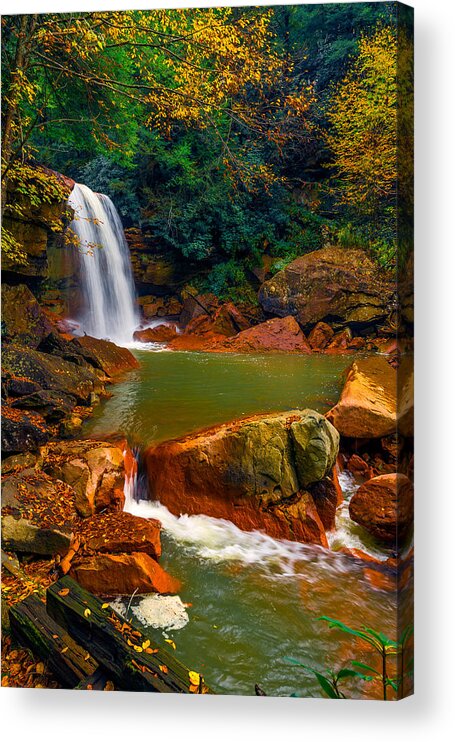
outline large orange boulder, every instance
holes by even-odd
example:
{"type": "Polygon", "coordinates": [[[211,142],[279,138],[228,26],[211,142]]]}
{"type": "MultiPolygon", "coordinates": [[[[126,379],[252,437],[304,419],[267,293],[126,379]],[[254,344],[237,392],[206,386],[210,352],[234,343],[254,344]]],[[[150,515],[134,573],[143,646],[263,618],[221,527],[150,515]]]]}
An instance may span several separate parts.
{"type": "Polygon", "coordinates": [[[408,533],[413,523],[413,487],[411,482],[405,475],[394,473],[374,477],[363,484],[352,497],[349,506],[350,517],[366,529],[374,536],[382,541],[392,544],[402,540],[408,533]]]}
{"type": "Polygon", "coordinates": [[[353,438],[381,438],[392,434],[396,431],[397,423],[397,374],[384,357],[377,355],[355,361],[351,366],[347,374],[345,383],[338,403],[325,415],[342,436],[353,438]]]}
{"type": "Polygon", "coordinates": [[[212,350],[227,352],[249,352],[253,353],[276,352],[299,353],[311,353],[311,348],[304,334],[295,319],[291,315],[282,319],[276,318],[267,321],[243,331],[232,337],[213,346],[212,350]]]}
{"type": "Polygon", "coordinates": [[[140,594],[154,592],[162,594],[177,594],[181,587],[180,581],[170,575],[148,554],[135,552],[130,554],[99,554],[79,560],[75,560],[69,573],[82,587],[95,594],[104,595],[130,595],[136,591],[140,594]]]}
{"type": "Polygon", "coordinates": [[[76,537],[79,542],[78,554],[92,555],[99,553],[112,553],[110,554],[141,552],[158,559],[161,555],[161,546],[160,537],[161,525],[159,520],[142,518],[123,511],[121,512],[109,512],[100,514],[84,519],[77,528],[76,537]]]}
{"type": "Polygon", "coordinates": [[[176,325],[172,324],[161,324],[154,327],[150,327],[142,330],[138,330],[134,332],[133,337],[134,340],[145,343],[165,343],[169,342],[178,336],[176,325]]]}
{"type": "Polygon", "coordinates": [[[229,519],[244,530],[261,529],[274,536],[326,545],[324,527],[308,486],[323,479],[331,472],[338,452],[339,439],[335,430],[320,414],[310,410],[294,410],[289,412],[254,416],[215,427],[149,448],[145,453],[145,458],[152,497],[158,499],[174,513],[203,514],[229,519]]]}
{"type": "Polygon", "coordinates": [[[312,349],[318,351],[325,349],[331,341],[334,335],[333,329],[326,322],[318,322],[311,331],[308,337],[308,341],[312,349]]]}
{"type": "Polygon", "coordinates": [[[335,327],[376,325],[384,322],[390,312],[390,307],[396,287],[392,281],[385,277],[377,266],[361,249],[335,247],[327,247],[299,257],[261,286],[259,300],[265,312],[282,317],[293,314],[301,326],[305,328],[321,321],[328,321],[335,327]]]}

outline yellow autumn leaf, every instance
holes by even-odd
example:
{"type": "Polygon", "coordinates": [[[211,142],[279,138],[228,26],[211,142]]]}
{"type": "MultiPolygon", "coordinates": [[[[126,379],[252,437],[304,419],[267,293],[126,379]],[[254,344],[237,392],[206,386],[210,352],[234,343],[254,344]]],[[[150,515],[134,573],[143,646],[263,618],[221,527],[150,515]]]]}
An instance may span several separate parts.
{"type": "Polygon", "coordinates": [[[103,603],[101,607],[103,608],[101,609],[106,609],[110,607],[110,604],[108,603],[103,603]]]}
{"type": "Polygon", "coordinates": [[[148,648],[150,645],[150,640],[148,639],[142,643],[142,647],[144,650],[148,648]]]}
{"type": "Polygon", "coordinates": [[[194,671],[189,671],[189,675],[190,683],[193,685],[199,686],[200,681],[201,677],[200,674],[194,671]]]}
{"type": "Polygon", "coordinates": [[[137,652],[139,652],[139,653],[143,651],[142,647],[138,645],[133,645],[133,649],[137,652]]]}
{"type": "Polygon", "coordinates": [[[91,614],[91,610],[88,608],[87,607],[84,611],[84,615],[87,619],[91,614]]]}
{"type": "Polygon", "coordinates": [[[168,643],[174,650],[176,649],[176,645],[174,641],[170,639],[165,639],[166,643],[168,643]]]}

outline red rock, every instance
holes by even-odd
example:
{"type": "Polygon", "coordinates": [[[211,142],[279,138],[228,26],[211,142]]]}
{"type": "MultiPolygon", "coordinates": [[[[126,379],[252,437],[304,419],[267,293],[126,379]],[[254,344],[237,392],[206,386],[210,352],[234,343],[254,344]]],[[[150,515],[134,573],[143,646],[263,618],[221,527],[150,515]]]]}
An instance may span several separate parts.
{"type": "Polygon", "coordinates": [[[71,567],[70,574],[82,587],[95,594],[104,595],[130,595],[136,591],[140,594],[154,592],[162,594],[177,594],[181,587],[181,582],[167,573],[149,554],[139,553],[131,554],[103,554],[87,557],[77,561],[71,567]]]}
{"type": "Polygon", "coordinates": [[[372,477],[371,472],[371,468],[369,464],[357,454],[353,454],[350,458],[347,464],[347,469],[355,475],[368,478],[372,477]]]}
{"type": "Polygon", "coordinates": [[[147,328],[143,330],[138,330],[134,332],[133,337],[134,340],[145,343],[165,343],[171,341],[178,336],[177,329],[175,325],[162,324],[155,327],[147,328]]]}
{"type": "Polygon", "coordinates": [[[85,336],[76,338],[71,342],[90,351],[97,359],[101,368],[107,376],[113,377],[131,369],[139,368],[139,362],[127,348],[120,347],[109,341],[100,339],[85,335],[85,336]]]}
{"type": "Polygon", "coordinates": [[[216,334],[220,334],[229,337],[249,328],[250,324],[246,318],[242,314],[232,302],[229,302],[224,304],[218,309],[216,311],[213,318],[213,330],[216,334]]]}
{"type": "Polygon", "coordinates": [[[311,331],[308,337],[308,342],[313,350],[324,350],[333,338],[334,332],[330,325],[324,322],[318,322],[311,331]]]}
{"type": "Polygon", "coordinates": [[[360,337],[355,337],[349,342],[348,346],[348,350],[361,350],[365,348],[366,344],[366,342],[364,338],[360,337]]]}
{"type": "Polygon", "coordinates": [[[328,353],[343,352],[347,350],[349,346],[352,341],[352,334],[349,328],[345,328],[345,329],[335,335],[329,345],[327,346],[326,351],[328,353]]]}
{"type": "Polygon", "coordinates": [[[344,500],[344,495],[341,486],[339,482],[338,473],[338,463],[332,468],[332,481],[336,491],[337,495],[337,506],[343,504],[344,500]]]}
{"type": "Polygon", "coordinates": [[[413,519],[413,487],[409,479],[404,474],[385,474],[371,479],[362,485],[352,497],[349,507],[350,517],[362,526],[378,539],[392,544],[405,537],[411,527],[413,519]]]}
{"type": "Polygon", "coordinates": [[[145,553],[157,560],[161,555],[161,546],[160,537],[161,525],[158,520],[138,517],[126,512],[109,512],[102,514],[98,514],[82,521],[76,532],[76,536],[80,542],[79,555],[96,553],[127,554],[138,552],[145,553]]]}
{"type": "Polygon", "coordinates": [[[311,348],[296,320],[291,316],[283,318],[275,318],[245,330],[213,347],[213,351],[232,352],[249,352],[253,353],[274,352],[303,353],[311,353],[311,348]]]}
{"type": "Polygon", "coordinates": [[[324,479],[310,486],[309,489],[321,521],[325,530],[333,530],[335,527],[335,517],[338,504],[338,493],[331,477],[325,477],[324,479]]]}

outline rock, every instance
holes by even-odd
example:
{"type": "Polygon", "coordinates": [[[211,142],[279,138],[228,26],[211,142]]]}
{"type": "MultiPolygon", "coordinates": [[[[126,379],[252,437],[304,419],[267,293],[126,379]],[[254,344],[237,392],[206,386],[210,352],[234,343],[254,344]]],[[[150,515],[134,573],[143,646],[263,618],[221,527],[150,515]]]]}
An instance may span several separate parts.
{"type": "Polygon", "coordinates": [[[338,451],[338,435],[322,416],[311,410],[295,410],[290,412],[259,415],[228,423],[150,448],[144,453],[151,493],[174,513],[205,514],[229,519],[245,531],[261,527],[273,536],[324,543],[325,534],[312,497],[305,489],[309,484],[321,479],[332,470],[338,451]]]}
{"type": "Polygon", "coordinates": [[[304,329],[320,321],[330,322],[333,327],[342,328],[349,324],[355,327],[365,327],[384,322],[390,313],[395,287],[393,282],[383,277],[379,269],[361,249],[327,247],[307,254],[295,260],[271,279],[263,284],[259,292],[259,300],[265,312],[282,317],[292,314],[304,329]]]}
{"type": "Polygon", "coordinates": [[[339,502],[339,498],[337,490],[332,478],[328,476],[320,481],[315,483],[308,488],[313,500],[318,514],[325,530],[328,531],[335,529],[335,520],[336,512],[339,502]]]}
{"type": "Polygon", "coordinates": [[[400,362],[398,366],[397,373],[398,405],[398,430],[401,435],[407,438],[412,438],[414,434],[414,358],[413,354],[407,354],[400,358],[400,362]]]}
{"type": "Polygon", "coordinates": [[[352,473],[357,476],[369,478],[371,477],[371,468],[369,464],[362,458],[356,454],[352,454],[347,464],[347,469],[352,473]]]}
{"type": "Polygon", "coordinates": [[[333,329],[326,322],[318,322],[311,331],[308,337],[308,341],[312,349],[320,351],[325,349],[332,339],[334,335],[333,329]]]}
{"type": "Polygon", "coordinates": [[[215,295],[211,294],[206,294],[194,296],[188,294],[184,299],[183,306],[179,321],[182,327],[186,327],[190,321],[198,316],[203,315],[211,317],[219,306],[219,301],[215,295]]]}
{"type": "Polygon", "coordinates": [[[301,329],[293,317],[289,316],[282,319],[276,318],[267,321],[243,331],[232,337],[213,346],[212,350],[227,352],[256,352],[260,353],[267,352],[310,353],[311,349],[301,329]]]}
{"type": "Polygon", "coordinates": [[[21,470],[26,468],[29,469],[34,467],[38,460],[36,455],[29,452],[10,456],[2,460],[1,467],[1,471],[2,475],[13,473],[16,473],[21,470]]]}
{"type": "Polygon", "coordinates": [[[348,350],[361,350],[365,348],[366,346],[366,339],[359,336],[358,336],[351,339],[348,344],[348,350]]]}
{"type": "Polygon", "coordinates": [[[157,326],[135,331],[133,335],[134,340],[145,343],[165,343],[171,341],[178,336],[176,325],[162,324],[157,326]]]}
{"type": "Polygon", "coordinates": [[[180,315],[183,307],[182,303],[175,297],[161,297],[147,296],[139,299],[138,302],[142,309],[143,316],[147,319],[152,319],[158,317],[163,317],[180,315]]]}
{"type": "Polygon", "coordinates": [[[162,594],[177,594],[181,587],[180,581],[168,574],[152,557],[144,553],[134,553],[130,554],[100,554],[82,559],[71,566],[70,576],[77,580],[82,587],[95,594],[108,595],[130,595],[135,592],[142,593],[156,592],[162,594]]]}
{"type": "Polygon", "coordinates": [[[100,393],[104,392],[104,386],[97,376],[91,371],[64,360],[56,356],[52,356],[35,350],[14,345],[9,345],[4,350],[2,356],[2,367],[5,371],[7,378],[14,377],[28,380],[37,385],[40,389],[58,392],[74,397],[81,405],[89,402],[91,392],[100,393]]]}
{"type": "Polygon", "coordinates": [[[350,517],[381,541],[392,544],[405,538],[411,528],[413,520],[413,490],[412,483],[405,475],[393,473],[374,477],[362,485],[353,496],[349,505],[350,517]]]}
{"type": "Polygon", "coordinates": [[[159,559],[161,552],[160,534],[161,526],[160,522],[154,519],[149,519],[138,517],[126,512],[108,512],[83,519],[75,535],[80,540],[80,547],[77,555],[90,555],[103,553],[118,554],[116,553],[130,554],[134,552],[147,554],[155,559],[159,559]]]}
{"type": "Polygon", "coordinates": [[[397,375],[395,370],[389,365],[384,357],[378,356],[373,356],[353,362],[348,372],[339,402],[325,415],[342,436],[353,438],[381,438],[392,434],[396,431],[397,421],[397,375]]]}
{"type": "Polygon", "coordinates": [[[98,362],[99,366],[107,376],[112,377],[116,376],[125,372],[139,367],[139,362],[127,348],[120,347],[109,341],[95,338],[86,335],[82,337],[76,338],[71,342],[77,347],[82,348],[95,356],[98,362]]]}
{"type": "Polygon", "coordinates": [[[91,370],[99,369],[100,375],[104,375],[99,361],[96,355],[82,346],[76,341],[65,339],[60,333],[53,331],[43,339],[38,347],[39,351],[57,356],[77,365],[82,366],[91,370]]]}
{"type": "Polygon", "coordinates": [[[52,327],[34,296],[26,285],[22,284],[11,286],[2,283],[1,297],[2,301],[2,333],[11,341],[18,344],[36,348],[44,337],[51,331],[52,327]]]}
{"type": "Polygon", "coordinates": [[[54,481],[44,473],[31,469],[26,469],[18,474],[14,474],[3,479],[2,488],[2,540],[3,548],[13,551],[45,555],[65,554],[69,547],[73,530],[77,522],[77,517],[74,505],[74,492],[69,486],[60,481],[54,481]]]}
{"type": "Polygon", "coordinates": [[[41,390],[14,400],[11,404],[12,408],[28,410],[38,410],[47,422],[57,422],[68,416],[76,404],[76,398],[56,391],[41,390]]]}
{"type": "Polygon", "coordinates": [[[103,441],[85,440],[87,441],[62,441],[51,443],[40,449],[41,463],[42,469],[54,478],[59,479],[68,484],[73,488],[75,495],[75,506],[80,516],[87,517],[105,509],[114,510],[121,510],[124,505],[124,484],[125,478],[124,455],[122,450],[119,446],[103,441]]]}
{"type": "Polygon", "coordinates": [[[224,303],[219,309],[217,309],[213,317],[213,332],[222,335],[229,337],[234,335],[249,328],[250,323],[248,321],[232,302],[224,303]]]}
{"type": "Polygon", "coordinates": [[[327,346],[326,351],[327,353],[344,352],[348,349],[349,346],[352,341],[352,334],[351,329],[347,327],[338,333],[334,335],[329,345],[327,346]]]}
{"type": "Polygon", "coordinates": [[[1,416],[1,447],[2,453],[17,453],[25,451],[33,451],[53,437],[54,432],[46,423],[43,417],[34,411],[23,411],[15,409],[2,403],[1,416]]]}

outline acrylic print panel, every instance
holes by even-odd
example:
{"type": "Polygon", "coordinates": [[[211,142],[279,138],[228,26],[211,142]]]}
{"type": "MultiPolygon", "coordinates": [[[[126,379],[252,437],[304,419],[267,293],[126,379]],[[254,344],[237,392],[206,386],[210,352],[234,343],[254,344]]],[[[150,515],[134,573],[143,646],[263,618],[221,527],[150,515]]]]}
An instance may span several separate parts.
{"type": "Polygon", "coordinates": [[[2,165],[2,476],[2,686],[393,700],[412,694],[413,352],[413,193],[413,11],[393,2],[7,15],[2,18],[3,92],[2,165]]]}

